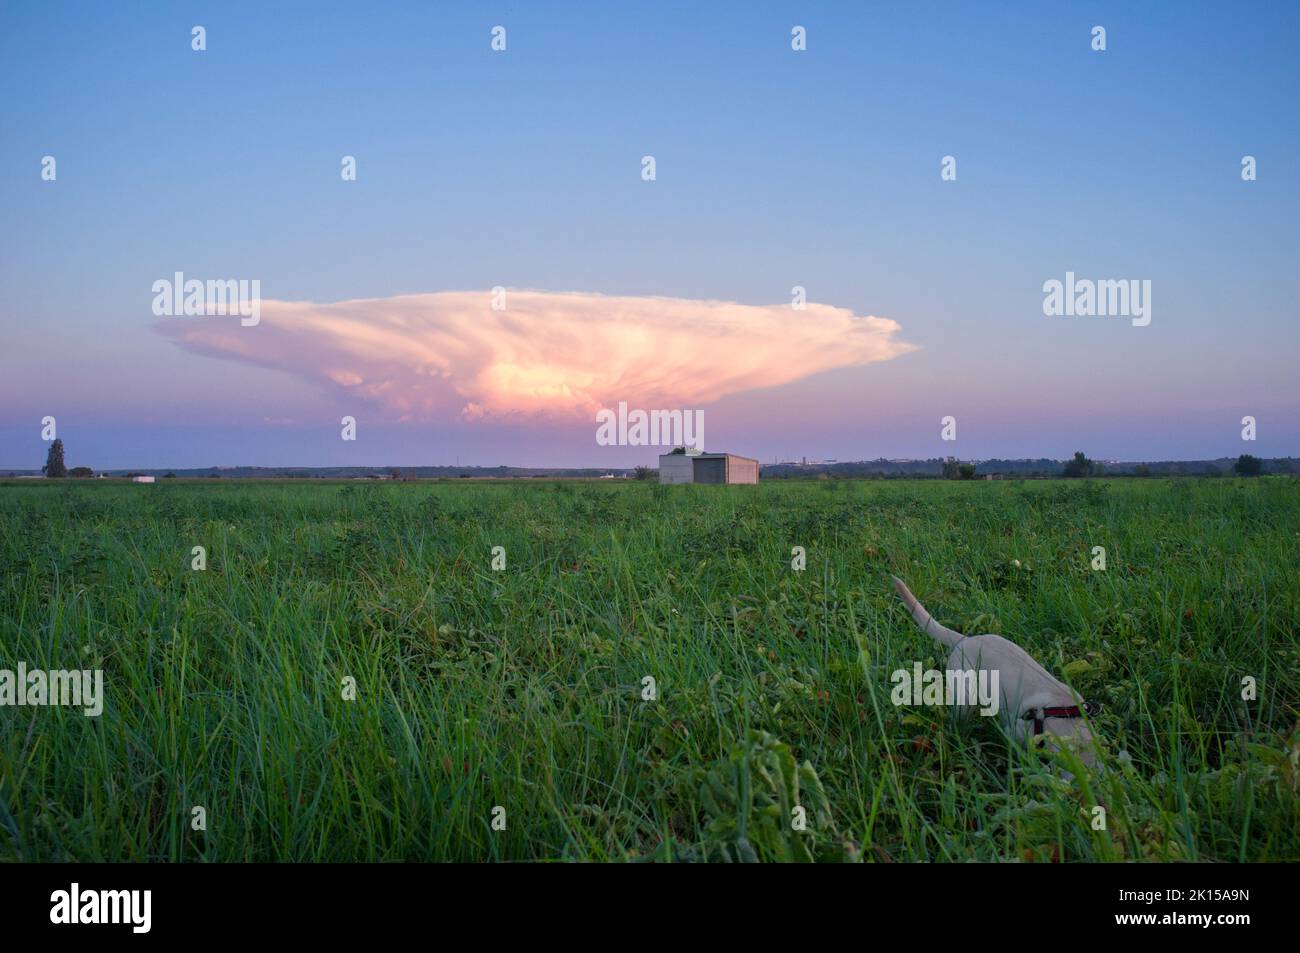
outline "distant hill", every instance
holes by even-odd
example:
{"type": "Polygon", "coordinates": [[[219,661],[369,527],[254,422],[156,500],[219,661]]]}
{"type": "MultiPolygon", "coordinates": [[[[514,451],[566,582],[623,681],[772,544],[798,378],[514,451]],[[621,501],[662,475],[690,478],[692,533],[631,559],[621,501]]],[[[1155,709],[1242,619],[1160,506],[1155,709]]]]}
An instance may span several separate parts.
{"type": "MultiPolygon", "coordinates": [[[[395,471],[403,479],[456,478],[599,478],[609,474],[619,477],[631,477],[633,469],[557,468],[425,466],[419,467],[269,467],[235,466],[198,468],[155,468],[96,470],[96,476],[120,477],[143,475],[164,478],[171,475],[177,478],[286,479],[392,479],[395,471]]],[[[0,476],[40,476],[40,470],[0,470],[0,476]]]]}
{"type": "MultiPolygon", "coordinates": [[[[120,469],[95,472],[112,477],[147,475],[155,477],[257,479],[391,479],[396,471],[401,479],[527,479],[596,479],[611,474],[618,479],[634,477],[633,468],[532,468],[501,465],[496,467],[444,466],[396,467],[223,467],[167,469],[120,469]]],[[[761,465],[762,479],[804,479],[822,476],[841,478],[937,478],[942,475],[943,459],[881,460],[814,464],[777,463],[761,465]]],[[[1236,457],[1191,461],[1101,462],[1101,476],[1231,476],[1236,457]]],[[[1061,478],[1065,461],[1041,458],[1037,459],[989,459],[976,462],[976,479],[992,474],[1011,479],[1061,478]]],[[[1264,459],[1265,474],[1300,474],[1300,457],[1264,459]]],[[[0,476],[17,477],[40,476],[40,470],[0,470],[0,476]]]]}
{"type": "MultiPolygon", "coordinates": [[[[800,478],[822,475],[845,478],[862,477],[941,477],[944,462],[942,458],[900,461],[881,458],[873,461],[841,462],[830,464],[796,464],[786,463],[762,465],[761,472],[763,479],[800,478]]],[[[1223,457],[1211,460],[1183,461],[1097,461],[1101,468],[1100,476],[1231,476],[1237,457],[1223,457]]],[[[1062,477],[1065,461],[1042,458],[1038,459],[994,459],[962,462],[976,462],[976,478],[994,474],[1013,479],[1062,477]]],[[[1264,473],[1300,473],[1300,458],[1285,457],[1264,460],[1264,473]]]]}

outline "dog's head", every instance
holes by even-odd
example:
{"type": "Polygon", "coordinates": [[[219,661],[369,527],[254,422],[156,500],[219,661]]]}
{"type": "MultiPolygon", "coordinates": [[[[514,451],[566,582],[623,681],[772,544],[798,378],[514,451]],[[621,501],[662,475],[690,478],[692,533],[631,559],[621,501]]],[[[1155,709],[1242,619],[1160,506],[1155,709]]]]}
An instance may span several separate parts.
{"type": "Polygon", "coordinates": [[[1050,751],[1055,752],[1067,749],[1087,767],[1092,767],[1096,762],[1096,745],[1088,723],[1083,717],[1047,717],[1042,720],[1041,744],[1050,751]]]}
{"type": "MultiPolygon", "coordinates": [[[[1053,755],[1061,778],[1068,783],[1074,781],[1075,773],[1080,766],[1091,774],[1097,763],[1097,745],[1088,722],[1083,713],[1089,710],[1085,702],[1077,701],[1081,715],[1069,717],[1054,717],[1045,711],[1036,723],[1041,726],[1041,730],[1034,738],[1034,742],[1053,755]]],[[[1027,724],[1035,723],[1031,716],[1027,724]]]]}

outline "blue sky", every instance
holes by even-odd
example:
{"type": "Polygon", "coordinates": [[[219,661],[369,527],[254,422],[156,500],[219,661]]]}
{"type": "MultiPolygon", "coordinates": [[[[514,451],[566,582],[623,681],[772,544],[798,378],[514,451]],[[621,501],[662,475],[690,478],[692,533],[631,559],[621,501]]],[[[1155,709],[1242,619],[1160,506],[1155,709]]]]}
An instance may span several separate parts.
{"type": "MultiPolygon", "coordinates": [[[[594,4],[98,4],[4,5],[0,15],[0,286],[0,468],[40,467],[40,417],[56,415],[71,463],[97,467],[465,463],[618,466],[651,461],[656,450],[595,446],[592,424],[564,420],[468,420],[448,412],[402,422],[377,402],[276,366],[193,352],[158,331],[150,284],[179,270],[190,276],[260,278],[264,298],[322,303],[495,287],[779,305],[801,284],[812,302],[895,320],[912,353],[722,395],[705,405],[710,445],[760,457],[1065,456],[1080,448],[1101,459],[1300,454],[1297,305],[1300,8],[1293,4],[651,4],[602,9],[594,4]],[[1041,285],[1065,275],[1152,280],[1153,323],[1138,329],[1122,318],[1046,318],[1041,285]],[[362,422],[357,442],[340,441],[338,419],[351,412],[362,422]],[[939,418],[957,416],[958,441],[941,442],[939,418]],[[357,181],[340,181],[340,156],[357,157],[357,181]],[[1258,418],[1259,440],[1242,443],[1240,418],[1258,418]],[[792,25],[807,27],[808,51],[790,50],[792,25]],[[957,157],[957,181],[940,181],[941,156],[957,157]],[[1257,157],[1258,181],[1241,181],[1241,156],[1257,157]],[[506,26],[508,51],[490,50],[490,29],[506,26]],[[57,181],[40,180],[41,156],[57,158],[57,181]],[[207,51],[190,50],[192,25],[207,28],[207,51]],[[655,155],[657,181],[641,181],[640,158],[655,155]],[[1107,28],[1107,51],[1090,49],[1093,25],[1107,28]]],[[[809,316],[790,312],[791,340],[809,316]]],[[[781,340],[759,342],[779,361],[781,340]]]]}

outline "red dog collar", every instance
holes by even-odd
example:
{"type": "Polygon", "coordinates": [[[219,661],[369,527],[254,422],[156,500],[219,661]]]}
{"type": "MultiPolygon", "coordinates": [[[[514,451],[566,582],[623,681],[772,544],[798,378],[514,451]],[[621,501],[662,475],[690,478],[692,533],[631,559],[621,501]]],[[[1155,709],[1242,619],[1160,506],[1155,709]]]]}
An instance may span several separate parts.
{"type": "Polygon", "coordinates": [[[1032,735],[1035,736],[1043,732],[1043,723],[1046,718],[1081,718],[1085,714],[1092,715],[1094,707],[1085,701],[1082,706],[1045,707],[1027,710],[1022,717],[1025,720],[1033,720],[1032,735]]]}

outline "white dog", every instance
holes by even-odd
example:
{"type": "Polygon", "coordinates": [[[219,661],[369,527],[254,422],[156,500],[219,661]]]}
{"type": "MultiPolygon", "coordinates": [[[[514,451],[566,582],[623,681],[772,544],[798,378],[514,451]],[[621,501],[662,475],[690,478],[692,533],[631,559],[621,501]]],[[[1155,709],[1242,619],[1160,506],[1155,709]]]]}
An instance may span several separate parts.
{"type": "Polygon", "coordinates": [[[1018,740],[1042,734],[1048,736],[1045,743],[1056,749],[1068,744],[1084,764],[1091,765],[1095,759],[1094,742],[1085,714],[1087,705],[1068,687],[1054,677],[1026,652],[1011,641],[994,634],[965,636],[938,623],[919,602],[900,579],[892,577],[897,591],[917,624],[923,631],[950,650],[948,670],[996,673],[1000,696],[999,712],[1010,735],[1018,740]]]}

